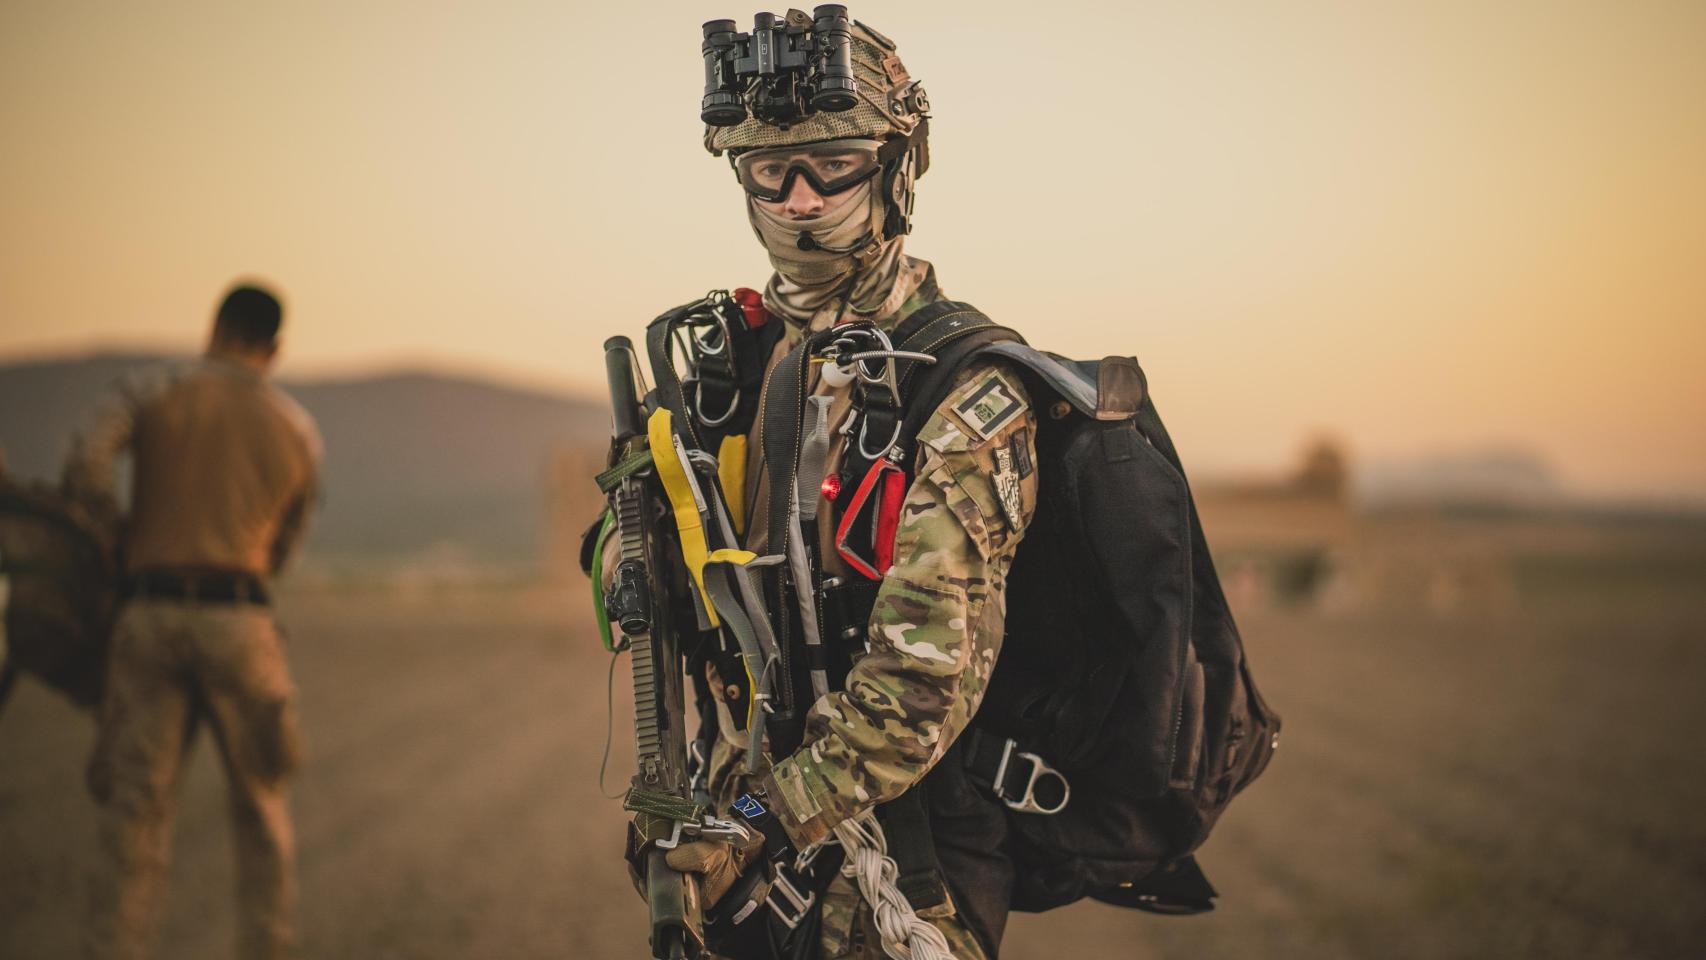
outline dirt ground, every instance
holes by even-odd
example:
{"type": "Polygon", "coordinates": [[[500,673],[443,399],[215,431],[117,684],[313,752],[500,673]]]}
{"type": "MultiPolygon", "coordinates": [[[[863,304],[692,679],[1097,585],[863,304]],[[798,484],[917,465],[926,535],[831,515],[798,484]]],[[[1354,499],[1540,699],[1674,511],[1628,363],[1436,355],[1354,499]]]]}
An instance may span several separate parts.
{"type": "MultiPolygon", "coordinates": [[[[1243,628],[1260,679],[1287,726],[1270,773],[1235,804],[1201,857],[1223,897],[1216,913],[1189,919],[1160,918],[1090,903],[1013,921],[1002,955],[1010,960],[1070,956],[1339,958],[1534,957],[1673,958],[1706,954],[1706,777],[1695,736],[1706,727],[1706,593],[1693,570],[1606,578],[1591,570],[1552,571],[1525,586],[1521,605],[1495,614],[1246,615],[1243,628]]],[[[331,593],[286,595],[283,605],[311,752],[294,797],[300,840],[304,956],[316,958],[645,958],[644,917],[618,856],[623,813],[599,792],[607,659],[586,627],[581,585],[565,596],[541,590],[408,597],[331,593]]],[[[92,724],[58,698],[26,680],[0,720],[0,958],[74,956],[93,810],[80,785],[92,724]]],[[[204,742],[185,777],[162,958],[227,957],[232,934],[229,848],[217,758],[204,742]]],[[[624,784],[631,757],[625,660],[617,672],[610,787],[624,784]]]]}

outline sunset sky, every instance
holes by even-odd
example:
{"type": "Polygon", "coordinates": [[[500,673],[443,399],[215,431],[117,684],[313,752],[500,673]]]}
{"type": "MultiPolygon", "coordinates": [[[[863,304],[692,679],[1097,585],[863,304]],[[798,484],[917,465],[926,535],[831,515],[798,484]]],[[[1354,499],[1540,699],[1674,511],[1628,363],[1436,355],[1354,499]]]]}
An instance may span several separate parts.
{"type": "MultiPolygon", "coordinates": [[[[1187,461],[1220,471],[1277,469],[1313,434],[1332,433],[1368,462],[1492,448],[1532,449],[1554,464],[1570,489],[1593,496],[1706,496],[1706,2],[1343,2],[1039,5],[866,1],[849,11],[892,37],[934,105],[933,154],[908,251],[936,262],[945,288],[1059,353],[1138,355],[1187,461]]],[[[266,277],[288,296],[285,374],[304,377],[420,365],[593,394],[601,385],[600,341],[715,287],[761,286],[769,271],[726,163],[701,151],[699,23],[720,16],[749,22],[754,8],[719,3],[153,3],[10,0],[0,4],[0,360],[112,346],[187,349],[199,344],[221,290],[236,276],[266,277]]]]}

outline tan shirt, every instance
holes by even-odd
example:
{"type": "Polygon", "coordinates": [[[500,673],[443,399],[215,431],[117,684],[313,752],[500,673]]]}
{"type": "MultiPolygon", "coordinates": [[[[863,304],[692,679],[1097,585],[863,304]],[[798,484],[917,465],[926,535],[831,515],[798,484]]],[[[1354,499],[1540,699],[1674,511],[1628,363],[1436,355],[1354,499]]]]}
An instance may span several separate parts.
{"type": "Polygon", "coordinates": [[[126,541],[126,564],[132,572],[147,568],[211,568],[241,570],[264,576],[277,571],[299,544],[315,494],[322,443],[312,418],[296,403],[248,366],[208,357],[184,373],[152,384],[128,388],[92,429],[78,438],[66,467],[66,484],[95,493],[111,493],[116,457],[127,451],[133,456],[131,514],[126,541]]]}

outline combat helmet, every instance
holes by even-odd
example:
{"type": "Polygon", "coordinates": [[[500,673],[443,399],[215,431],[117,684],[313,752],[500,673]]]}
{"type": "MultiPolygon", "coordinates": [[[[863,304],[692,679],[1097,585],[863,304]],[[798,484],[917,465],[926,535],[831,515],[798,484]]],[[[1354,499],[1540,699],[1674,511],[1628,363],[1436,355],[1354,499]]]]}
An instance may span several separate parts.
{"type": "Polygon", "coordinates": [[[850,138],[881,140],[884,237],[892,238],[909,233],[916,181],[928,169],[928,100],[923,86],[909,75],[891,39],[861,22],[848,19],[844,5],[820,5],[810,15],[792,8],[781,19],[767,13],[756,14],[751,33],[737,33],[732,19],[706,22],[702,52],[706,62],[706,89],[701,116],[706,122],[703,144],[712,155],[728,154],[731,164],[746,151],[850,138]],[[763,52],[773,56],[772,64],[759,62],[763,52]]]}

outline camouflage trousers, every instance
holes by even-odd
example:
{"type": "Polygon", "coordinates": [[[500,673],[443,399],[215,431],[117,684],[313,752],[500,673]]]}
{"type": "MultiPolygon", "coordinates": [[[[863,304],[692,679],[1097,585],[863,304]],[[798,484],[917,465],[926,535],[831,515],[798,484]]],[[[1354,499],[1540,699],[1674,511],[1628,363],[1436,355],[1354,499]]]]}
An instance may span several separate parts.
{"type": "MultiPolygon", "coordinates": [[[[823,895],[821,958],[847,958],[854,960],[883,960],[887,958],[870,906],[865,903],[853,880],[838,875],[823,895]]],[[[943,934],[955,960],[986,960],[986,955],[972,932],[960,922],[949,905],[919,913],[922,919],[927,920],[943,934]]]]}
{"type": "Polygon", "coordinates": [[[139,958],[148,956],[166,885],[178,781],[197,726],[203,721],[211,728],[227,775],[237,866],[239,917],[236,957],[273,959],[288,956],[294,948],[294,844],[285,781],[300,759],[293,687],[271,612],[263,607],[237,604],[205,605],[159,600],[137,600],[121,611],[113,636],[96,748],[89,769],[89,786],[100,808],[98,864],[91,884],[86,946],[90,958],[139,958]]]}

